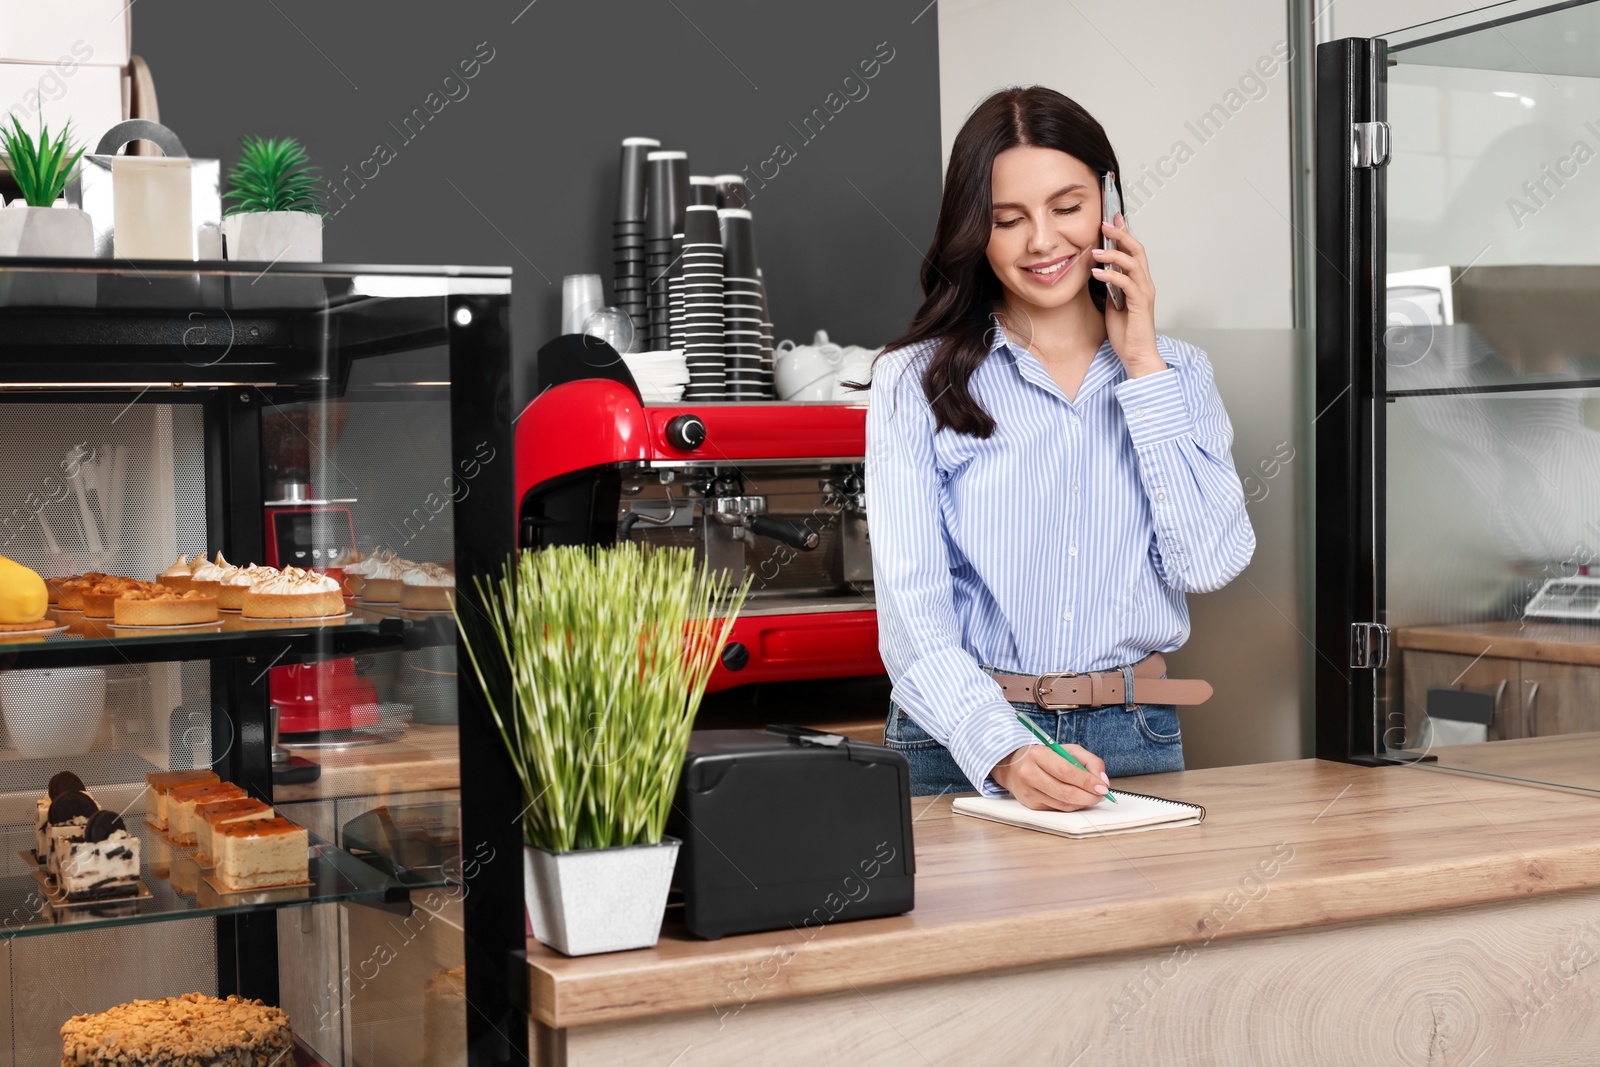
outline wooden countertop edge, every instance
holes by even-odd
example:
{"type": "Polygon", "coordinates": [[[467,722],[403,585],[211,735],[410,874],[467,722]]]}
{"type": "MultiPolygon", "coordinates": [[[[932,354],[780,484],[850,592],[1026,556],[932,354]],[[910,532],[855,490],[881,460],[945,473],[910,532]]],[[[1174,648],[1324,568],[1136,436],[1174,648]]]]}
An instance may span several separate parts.
{"type": "MultiPolygon", "coordinates": [[[[823,928],[807,943],[797,934],[751,935],[752,943],[709,961],[703,954],[675,959],[657,954],[618,953],[606,972],[562,977],[529,960],[530,1015],[550,1027],[570,1027],[697,1011],[716,1017],[737,1011],[746,1003],[810,996],[980,972],[1015,969],[1184,944],[1196,949],[1211,941],[1311,928],[1600,887],[1600,845],[1560,846],[1453,864],[1431,863],[1289,881],[1273,878],[1263,896],[1240,907],[1212,938],[1203,933],[1203,919],[1224,902],[1216,890],[1096,907],[1088,906],[918,927],[915,914],[823,928]]],[[[546,951],[530,938],[529,952],[546,951]]]]}
{"type": "Polygon", "coordinates": [[[1551,637],[1531,637],[1484,633],[1469,629],[1424,626],[1400,628],[1394,634],[1396,647],[1403,649],[1580,665],[1600,665],[1600,642],[1565,641],[1551,637]]]}

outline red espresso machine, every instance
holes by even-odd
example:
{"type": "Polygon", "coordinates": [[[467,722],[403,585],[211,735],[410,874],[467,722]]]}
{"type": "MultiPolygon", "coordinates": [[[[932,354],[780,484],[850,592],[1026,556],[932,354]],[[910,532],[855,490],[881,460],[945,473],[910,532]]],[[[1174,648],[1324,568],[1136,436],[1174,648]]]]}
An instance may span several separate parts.
{"type": "Polygon", "coordinates": [[[644,404],[624,364],[604,345],[569,334],[539,351],[539,394],[515,421],[516,497],[519,502],[519,543],[525,547],[636,541],[693,548],[712,569],[724,569],[735,583],[750,575],[753,586],[707,688],[712,692],[750,683],[830,679],[881,675],[863,482],[866,405],[862,403],[704,402],[644,404]]]}
{"type": "MultiPolygon", "coordinates": [[[[336,406],[329,409],[290,407],[263,416],[263,440],[269,470],[278,476],[264,505],[264,565],[282,568],[292,566],[331,574],[337,581],[342,573],[336,563],[354,552],[356,545],[351,498],[322,499],[307,479],[312,469],[312,446],[331,451],[344,430],[345,412],[336,406]]],[[[269,678],[270,705],[277,723],[273,757],[282,770],[288,755],[282,748],[321,748],[375,742],[384,738],[366,733],[380,724],[379,696],[370,680],[356,671],[354,658],[346,657],[272,668],[269,678]]]]}

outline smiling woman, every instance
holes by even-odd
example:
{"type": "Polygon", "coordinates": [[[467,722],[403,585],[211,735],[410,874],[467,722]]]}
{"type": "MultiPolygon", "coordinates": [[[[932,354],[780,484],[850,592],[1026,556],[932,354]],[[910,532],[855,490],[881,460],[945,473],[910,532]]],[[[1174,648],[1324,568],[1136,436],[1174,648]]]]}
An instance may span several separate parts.
{"type": "Polygon", "coordinates": [[[1072,810],[1100,803],[1111,777],[1183,769],[1181,733],[1174,707],[1209,698],[1209,684],[1167,678],[1161,653],[1181,647],[1190,631],[1184,594],[1219,589],[1252,558],[1254,538],[1231,453],[1232,430],[1203,351],[1154,331],[1154,284],[1144,246],[1102,202],[1102,179],[1115,180],[1117,162],[1103,128],[1077,104],[1051,89],[1032,87],[998,92],[975,110],[955,140],[933,244],[921,269],[925,300],[906,334],[886,349],[872,378],[866,480],[882,658],[894,684],[884,743],[907,754],[916,793],[1009,792],[1028,807],[1072,810]],[[1077,757],[1075,766],[1038,741],[1027,723],[1077,757]],[[1106,304],[1110,267],[1125,298],[1121,307],[1106,304]]]}

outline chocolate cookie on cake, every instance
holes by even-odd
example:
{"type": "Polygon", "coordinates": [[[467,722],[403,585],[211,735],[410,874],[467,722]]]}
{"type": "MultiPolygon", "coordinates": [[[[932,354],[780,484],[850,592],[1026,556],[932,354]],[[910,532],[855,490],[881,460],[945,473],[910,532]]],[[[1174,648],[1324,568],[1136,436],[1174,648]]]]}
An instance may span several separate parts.
{"type": "Polygon", "coordinates": [[[42,864],[46,863],[48,858],[48,833],[49,821],[48,817],[50,806],[55,799],[64,793],[71,792],[82,792],[88,795],[83,782],[76,774],[70,771],[61,771],[52,776],[47,785],[47,793],[36,800],[36,840],[34,854],[37,861],[42,864]]]}

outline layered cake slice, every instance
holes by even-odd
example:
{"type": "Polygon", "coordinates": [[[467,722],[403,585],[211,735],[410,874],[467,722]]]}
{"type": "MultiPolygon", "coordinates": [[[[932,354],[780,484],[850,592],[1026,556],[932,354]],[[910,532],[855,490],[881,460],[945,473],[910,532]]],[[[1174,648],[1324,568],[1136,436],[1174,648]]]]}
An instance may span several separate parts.
{"type": "Polygon", "coordinates": [[[162,831],[168,828],[167,797],[172,789],[182,786],[205,783],[215,784],[221,781],[214,771],[206,769],[154,772],[146,774],[145,808],[147,823],[162,831]]]}
{"type": "Polygon", "coordinates": [[[84,901],[135,895],[139,889],[140,861],[140,841],[128,831],[121,817],[112,811],[101,809],[88,819],[83,839],[67,843],[61,859],[58,883],[68,901],[84,901]]]}
{"type": "Polygon", "coordinates": [[[72,842],[83,841],[89,819],[100,810],[98,804],[83,791],[71,791],[60,794],[51,804],[47,816],[47,836],[46,865],[51,876],[59,877],[61,861],[72,842]]]}
{"type": "Polygon", "coordinates": [[[197,804],[246,798],[248,794],[240,787],[232,783],[204,783],[176,787],[167,794],[167,838],[178,846],[193,846],[196,842],[196,828],[194,815],[197,804]]]}
{"type": "Polygon", "coordinates": [[[47,784],[47,793],[36,800],[36,840],[34,854],[37,861],[42,864],[48,860],[48,816],[51,803],[60,795],[67,792],[82,792],[89,796],[80,778],[72,771],[61,771],[54,775],[47,784]]]}
{"type": "Polygon", "coordinates": [[[132,1001],[99,1013],[75,1015],[62,1025],[62,1067],[278,1067],[288,1067],[296,1061],[289,1017],[280,1009],[233,995],[223,1000],[189,992],[179,997],[132,1001]]]}
{"type": "Polygon", "coordinates": [[[202,866],[214,866],[214,846],[213,835],[216,827],[233,823],[274,818],[276,813],[272,806],[255,798],[245,797],[237,799],[209,803],[197,804],[194,814],[197,850],[195,858],[202,866]]]}
{"type": "Polygon", "coordinates": [[[224,890],[232,892],[307,882],[309,869],[308,834],[305,829],[280,817],[233,823],[214,827],[212,833],[216,877],[224,890]]]}

